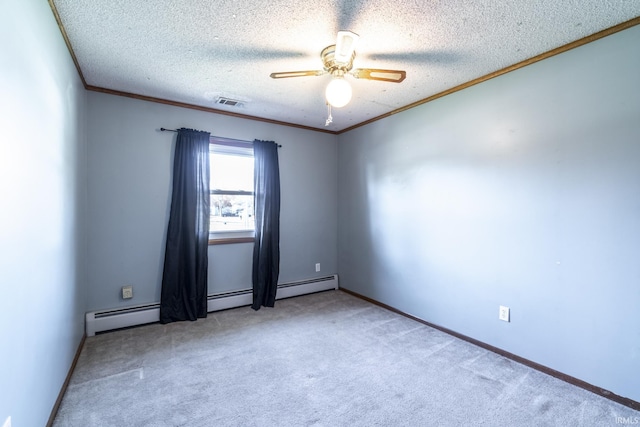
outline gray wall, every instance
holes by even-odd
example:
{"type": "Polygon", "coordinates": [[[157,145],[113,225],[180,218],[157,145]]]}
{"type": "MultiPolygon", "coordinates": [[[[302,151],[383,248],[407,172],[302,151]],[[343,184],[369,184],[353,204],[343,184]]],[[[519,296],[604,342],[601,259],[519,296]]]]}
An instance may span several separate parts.
{"type": "Polygon", "coordinates": [[[339,136],[339,272],[342,286],[419,317],[633,399],[640,400],[640,188],[640,26],[625,31],[339,136]],[[512,323],[498,321],[498,305],[511,307],[512,323]]]}
{"type": "MultiPolygon", "coordinates": [[[[165,241],[170,199],[172,156],[175,133],[157,131],[160,127],[173,128],[186,127],[210,131],[213,135],[251,141],[255,139],[274,140],[283,146],[279,152],[282,197],[281,218],[281,258],[280,283],[337,273],[337,138],[333,135],[192,110],[101,93],[88,92],[88,198],[89,238],[87,254],[88,278],[88,310],[92,310],[159,302],[165,241]],[[126,284],[134,285],[134,300],[124,301],[120,297],[120,287],[126,284]],[[316,262],[321,262],[321,273],[314,272],[316,262]]],[[[210,245],[209,293],[250,288],[252,244],[210,245]]]]}
{"type": "Polygon", "coordinates": [[[85,92],[48,4],[41,0],[0,2],[0,127],[2,134],[0,141],[0,286],[2,293],[0,300],[0,426],[11,415],[13,426],[44,426],[47,421],[84,332],[83,230],[84,178],[84,118],[85,92]]]}

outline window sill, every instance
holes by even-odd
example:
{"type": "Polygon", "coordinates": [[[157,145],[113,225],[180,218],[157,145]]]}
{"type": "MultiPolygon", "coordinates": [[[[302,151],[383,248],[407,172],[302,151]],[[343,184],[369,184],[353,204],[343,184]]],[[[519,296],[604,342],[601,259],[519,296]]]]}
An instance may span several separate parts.
{"type": "Polygon", "coordinates": [[[227,238],[221,238],[209,239],[208,244],[211,245],[231,244],[242,243],[253,243],[255,239],[253,238],[255,237],[229,237],[227,238]]]}

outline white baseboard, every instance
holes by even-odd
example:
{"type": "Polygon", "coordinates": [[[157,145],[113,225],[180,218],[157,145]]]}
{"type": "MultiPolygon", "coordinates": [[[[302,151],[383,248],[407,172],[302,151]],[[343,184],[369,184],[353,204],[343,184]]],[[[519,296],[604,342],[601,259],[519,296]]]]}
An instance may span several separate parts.
{"type": "MultiPolygon", "coordinates": [[[[155,322],[159,322],[159,303],[108,310],[97,311],[86,313],[85,320],[86,336],[93,336],[97,333],[155,322]]],[[[277,292],[276,299],[281,299],[327,290],[339,288],[338,275],[333,275],[320,278],[315,278],[301,281],[279,284],[277,292]]],[[[208,296],[207,308],[209,312],[251,305],[253,296],[251,288],[237,291],[227,292],[208,296]]]]}

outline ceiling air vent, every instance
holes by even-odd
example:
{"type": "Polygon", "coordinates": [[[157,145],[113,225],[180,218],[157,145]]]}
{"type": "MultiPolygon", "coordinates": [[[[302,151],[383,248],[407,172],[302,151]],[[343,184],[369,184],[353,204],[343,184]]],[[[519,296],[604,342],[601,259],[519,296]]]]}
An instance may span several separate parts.
{"type": "Polygon", "coordinates": [[[223,97],[219,97],[218,99],[217,97],[216,103],[219,104],[234,107],[240,107],[243,105],[241,101],[223,97]]]}

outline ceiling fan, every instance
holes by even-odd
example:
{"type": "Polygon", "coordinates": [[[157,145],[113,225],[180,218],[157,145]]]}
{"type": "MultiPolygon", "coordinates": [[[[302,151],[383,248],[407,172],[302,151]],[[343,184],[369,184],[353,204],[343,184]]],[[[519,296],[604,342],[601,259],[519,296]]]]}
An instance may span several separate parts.
{"type": "MultiPolygon", "coordinates": [[[[363,68],[353,69],[353,61],[356,55],[355,49],[359,36],[351,31],[338,31],[336,43],[323,49],[320,55],[324,66],[323,70],[281,72],[270,73],[270,77],[275,79],[310,76],[318,76],[331,73],[332,80],[327,87],[325,93],[327,103],[331,106],[338,108],[345,106],[350,101],[352,94],[351,85],[343,78],[348,74],[356,78],[397,83],[402,82],[406,76],[406,72],[402,70],[394,70],[363,68]]],[[[328,124],[332,118],[329,114],[328,124]]]]}

